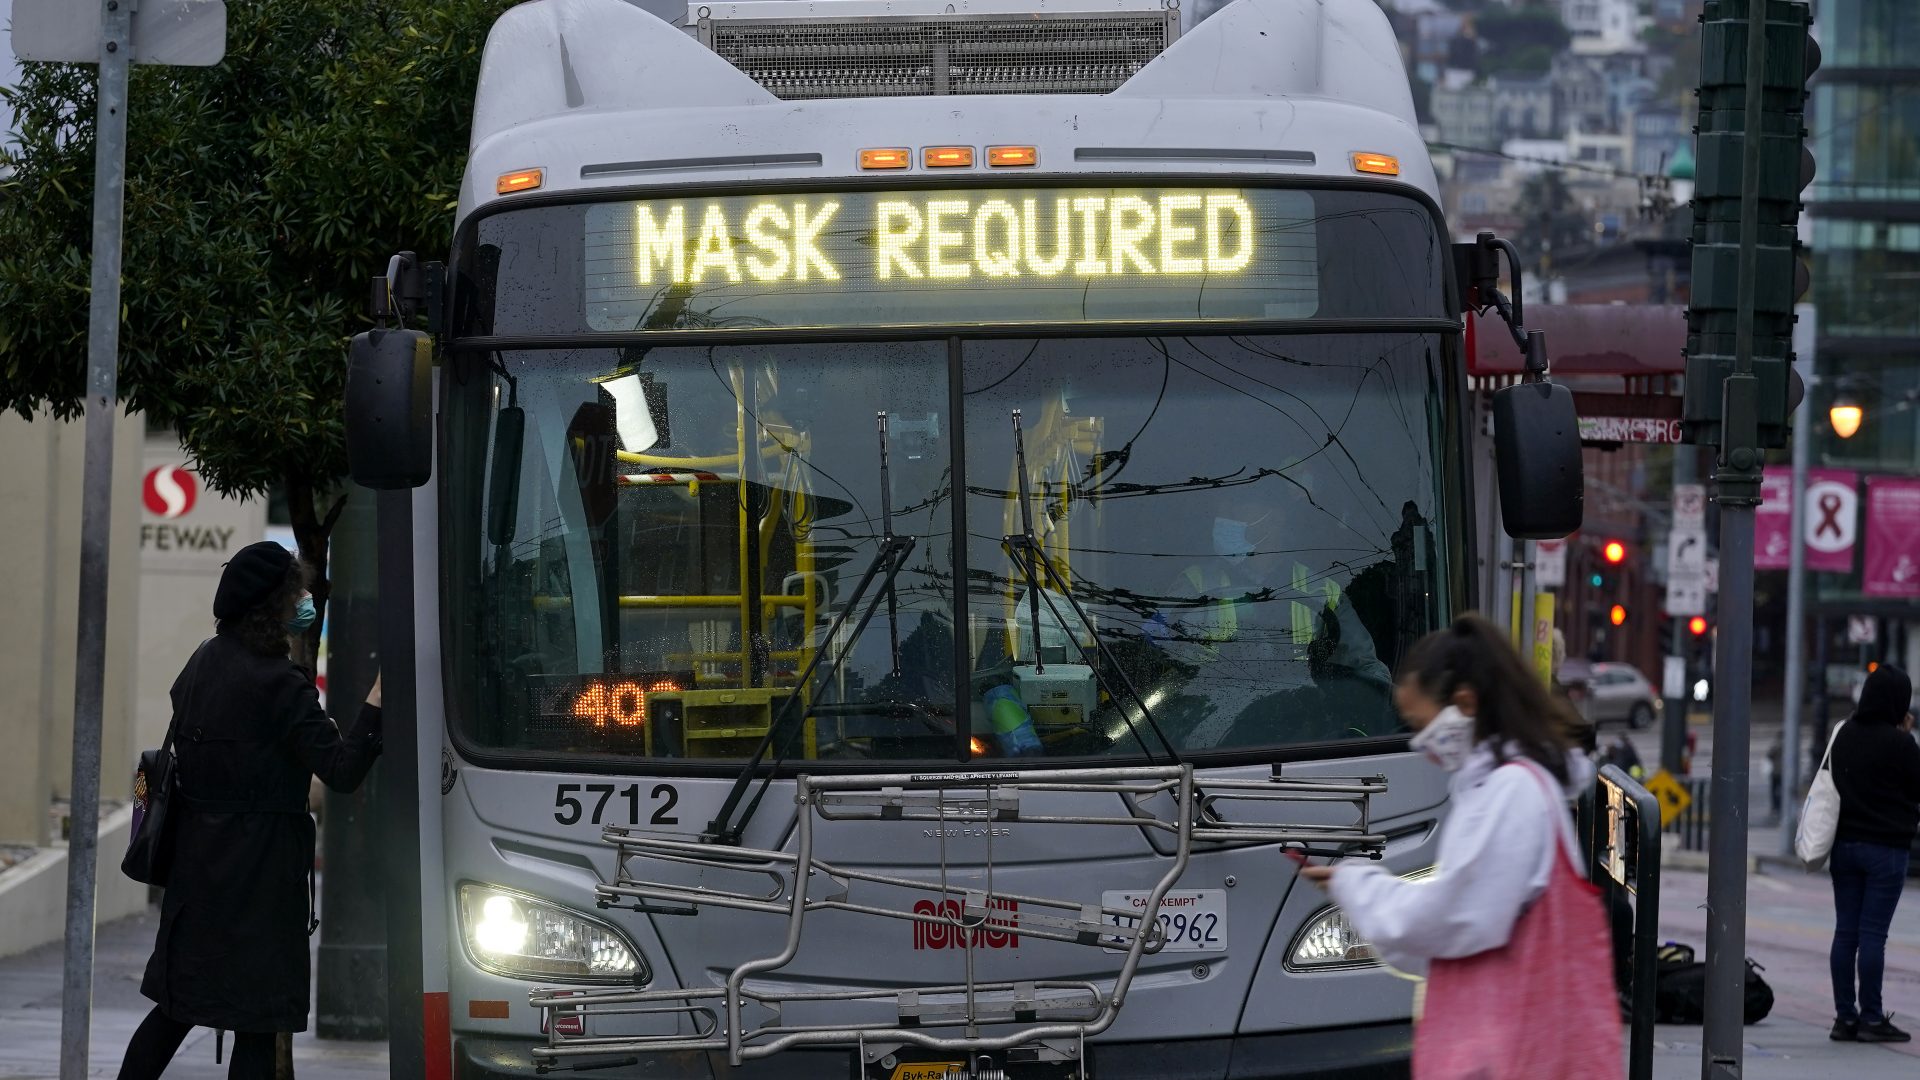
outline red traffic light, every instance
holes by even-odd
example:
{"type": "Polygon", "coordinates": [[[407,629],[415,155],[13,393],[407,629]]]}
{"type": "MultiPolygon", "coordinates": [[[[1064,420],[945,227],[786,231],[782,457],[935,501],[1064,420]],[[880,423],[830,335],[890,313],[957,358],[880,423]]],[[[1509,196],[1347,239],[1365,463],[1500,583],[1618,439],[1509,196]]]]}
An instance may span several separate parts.
{"type": "Polygon", "coordinates": [[[1603,559],[1609,564],[1618,565],[1624,561],[1627,553],[1625,544],[1618,540],[1608,540],[1602,548],[1603,559]]]}
{"type": "Polygon", "coordinates": [[[1613,604],[1609,613],[1609,618],[1612,625],[1617,627],[1623,625],[1627,621],[1628,613],[1624,605],[1618,604],[1613,604]]]}
{"type": "Polygon", "coordinates": [[[1697,615],[1690,618],[1687,625],[1690,633],[1696,637],[1704,636],[1708,631],[1708,623],[1705,617],[1697,615]]]}

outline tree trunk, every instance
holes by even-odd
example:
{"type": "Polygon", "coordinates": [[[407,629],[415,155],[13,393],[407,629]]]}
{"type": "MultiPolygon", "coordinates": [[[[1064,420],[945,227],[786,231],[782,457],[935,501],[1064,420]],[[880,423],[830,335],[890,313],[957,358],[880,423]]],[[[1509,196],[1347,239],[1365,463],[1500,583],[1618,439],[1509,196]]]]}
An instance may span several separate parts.
{"type": "Polygon", "coordinates": [[[322,512],[320,504],[330,493],[316,489],[310,478],[302,475],[287,475],[283,480],[291,524],[299,556],[309,567],[311,576],[309,587],[317,614],[315,623],[295,639],[295,661],[317,673],[318,654],[331,588],[328,572],[329,537],[348,497],[344,491],[333,497],[330,505],[322,512]]]}

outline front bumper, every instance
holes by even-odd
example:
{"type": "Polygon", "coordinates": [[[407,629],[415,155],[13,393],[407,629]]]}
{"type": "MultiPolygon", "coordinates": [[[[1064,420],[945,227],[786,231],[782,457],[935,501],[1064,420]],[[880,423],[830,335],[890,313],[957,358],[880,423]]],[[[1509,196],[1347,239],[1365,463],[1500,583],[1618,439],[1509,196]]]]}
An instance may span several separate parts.
{"type": "MultiPolygon", "coordinates": [[[[1404,1080],[1409,1076],[1412,1026],[1404,1022],[1224,1038],[1135,1043],[1099,1043],[1090,1047],[1089,1080],[1292,1080],[1310,1077],[1320,1080],[1404,1080]]],[[[862,1080],[850,1054],[843,1051],[794,1051],[730,1068],[722,1055],[679,1053],[630,1058],[618,1067],[592,1070],[588,1075],[658,1078],[662,1080],[862,1080]]],[[[521,1080],[538,1076],[530,1061],[531,1040],[459,1039],[454,1048],[455,1080],[521,1080]]]]}

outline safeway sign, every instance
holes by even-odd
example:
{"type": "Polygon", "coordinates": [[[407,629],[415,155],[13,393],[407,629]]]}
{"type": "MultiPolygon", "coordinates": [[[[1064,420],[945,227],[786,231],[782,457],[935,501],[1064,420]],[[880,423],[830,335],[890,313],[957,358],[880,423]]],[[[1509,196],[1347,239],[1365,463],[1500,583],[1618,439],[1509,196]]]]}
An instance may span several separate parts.
{"type": "Polygon", "coordinates": [[[166,519],[177,519],[191,512],[197,500],[198,484],[194,474],[183,466],[169,464],[150,468],[146,473],[142,484],[143,502],[146,512],[166,519]]]}
{"type": "Polygon", "coordinates": [[[176,572],[216,573],[237,547],[260,538],[265,519],[260,503],[225,498],[205,490],[197,475],[182,461],[180,448],[169,440],[155,439],[147,447],[141,486],[140,550],[143,569],[176,572]]]}

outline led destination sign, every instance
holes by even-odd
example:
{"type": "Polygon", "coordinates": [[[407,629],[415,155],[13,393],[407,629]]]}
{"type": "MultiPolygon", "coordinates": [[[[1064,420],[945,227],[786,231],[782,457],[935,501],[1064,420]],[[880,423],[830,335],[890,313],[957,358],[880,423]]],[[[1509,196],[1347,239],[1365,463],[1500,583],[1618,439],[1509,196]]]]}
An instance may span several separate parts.
{"type": "Polygon", "coordinates": [[[602,331],[837,325],[899,326],[986,323],[1306,318],[1318,306],[1315,199],[1297,190],[1174,188],[920,190],[668,199],[596,204],[585,208],[583,295],[588,325],[602,331]]]}

